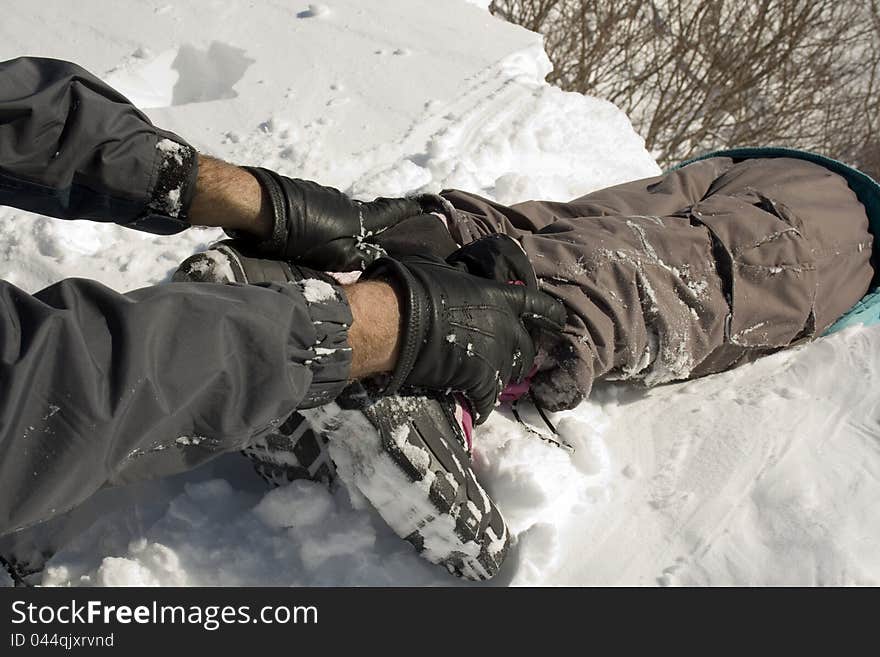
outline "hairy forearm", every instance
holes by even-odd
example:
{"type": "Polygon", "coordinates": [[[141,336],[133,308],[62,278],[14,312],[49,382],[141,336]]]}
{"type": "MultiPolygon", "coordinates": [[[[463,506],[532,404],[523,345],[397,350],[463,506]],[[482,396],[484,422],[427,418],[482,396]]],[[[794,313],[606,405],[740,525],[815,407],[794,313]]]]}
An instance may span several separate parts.
{"type": "MultiPolygon", "coordinates": [[[[205,155],[199,155],[199,169],[195,195],[188,213],[189,219],[193,225],[221,227],[246,232],[263,239],[268,238],[272,229],[271,203],[257,179],[245,169],[205,155]]],[[[351,380],[393,370],[397,360],[400,340],[400,305],[396,292],[389,284],[377,281],[368,281],[344,287],[352,311],[353,321],[349,334],[353,358],[351,380]]]]}
{"type": "Polygon", "coordinates": [[[199,168],[195,194],[188,213],[189,220],[192,225],[221,227],[246,232],[262,239],[268,238],[272,230],[271,203],[254,176],[244,169],[212,157],[199,154],[199,168]]]}
{"type": "Polygon", "coordinates": [[[345,291],[352,311],[353,322],[349,332],[349,343],[352,348],[352,367],[350,377],[353,380],[380,373],[392,371],[397,362],[401,339],[401,316],[400,301],[396,292],[389,284],[377,281],[367,281],[346,287],[345,291]]]}

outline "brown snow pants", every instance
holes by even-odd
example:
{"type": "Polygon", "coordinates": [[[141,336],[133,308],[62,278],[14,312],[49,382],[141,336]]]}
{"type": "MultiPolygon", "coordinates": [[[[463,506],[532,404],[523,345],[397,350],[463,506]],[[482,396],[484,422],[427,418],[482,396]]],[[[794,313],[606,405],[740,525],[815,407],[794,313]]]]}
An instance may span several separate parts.
{"type": "Polygon", "coordinates": [[[548,347],[548,356],[533,382],[533,390],[549,409],[570,408],[588,395],[595,379],[637,379],[648,385],[691,378],[727,369],[790,345],[817,337],[866,293],[873,275],[871,262],[872,242],[866,212],[843,178],[814,163],[790,158],[738,160],[713,157],[667,174],[604,189],[567,203],[533,201],[506,207],[457,190],[442,193],[455,209],[449,221],[452,235],[461,245],[486,234],[500,232],[515,236],[526,250],[544,289],[567,304],[568,318],[563,337],[548,347]]]}

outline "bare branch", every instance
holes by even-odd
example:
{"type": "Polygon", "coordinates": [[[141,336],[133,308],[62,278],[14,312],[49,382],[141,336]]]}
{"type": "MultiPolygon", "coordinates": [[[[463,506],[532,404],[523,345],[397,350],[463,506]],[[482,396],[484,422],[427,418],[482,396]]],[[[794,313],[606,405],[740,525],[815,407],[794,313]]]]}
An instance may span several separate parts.
{"type": "Polygon", "coordinates": [[[497,15],[544,34],[548,54],[556,67],[547,80],[564,88],[609,99],[629,114],[635,128],[645,137],[647,147],[666,167],[706,150],[748,145],[785,145],[824,152],[880,175],[880,0],[759,0],[749,3],[733,0],[495,0],[489,8],[497,15]]]}

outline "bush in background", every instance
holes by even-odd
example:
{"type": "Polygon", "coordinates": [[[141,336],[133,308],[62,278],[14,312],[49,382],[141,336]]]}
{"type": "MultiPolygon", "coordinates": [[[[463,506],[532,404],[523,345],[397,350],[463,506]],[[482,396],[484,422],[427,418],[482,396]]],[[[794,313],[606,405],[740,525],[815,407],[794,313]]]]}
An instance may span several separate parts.
{"type": "Polygon", "coordinates": [[[880,0],[611,0],[494,0],[489,7],[493,14],[542,34],[554,69],[548,80],[564,89],[609,99],[629,114],[634,125],[661,166],[671,166],[691,156],[714,149],[758,145],[786,146],[816,151],[847,161],[880,178],[880,0]]]}

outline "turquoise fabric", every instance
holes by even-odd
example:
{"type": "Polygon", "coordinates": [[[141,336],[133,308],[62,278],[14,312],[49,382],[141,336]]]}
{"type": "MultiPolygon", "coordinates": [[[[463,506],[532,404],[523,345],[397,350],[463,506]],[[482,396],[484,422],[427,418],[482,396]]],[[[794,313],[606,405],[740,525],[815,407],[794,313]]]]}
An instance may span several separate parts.
{"type": "MultiPolygon", "coordinates": [[[[874,262],[880,261],[880,184],[864,173],[839,161],[814,153],[793,149],[777,147],[753,147],[716,151],[694,158],[679,165],[676,169],[698,161],[714,157],[728,157],[739,159],[784,157],[803,159],[824,166],[833,172],[843,177],[866,209],[871,231],[874,236],[874,262]]],[[[868,293],[857,304],[825,331],[826,335],[856,324],[872,325],[880,323],[880,269],[878,269],[868,293]]]]}

